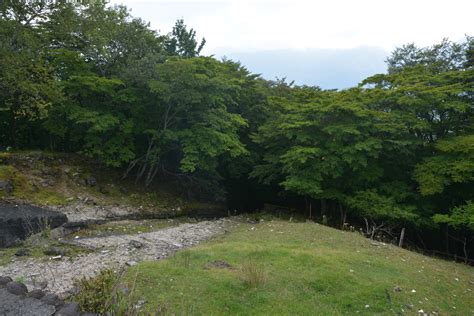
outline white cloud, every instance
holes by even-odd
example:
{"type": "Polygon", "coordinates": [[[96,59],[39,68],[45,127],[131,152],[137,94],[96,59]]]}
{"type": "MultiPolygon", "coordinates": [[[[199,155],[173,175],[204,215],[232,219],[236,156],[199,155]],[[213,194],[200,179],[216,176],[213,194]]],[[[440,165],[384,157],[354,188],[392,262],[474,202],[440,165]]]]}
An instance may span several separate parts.
{"type": "Polygon", "coordinates": [[[176,19],[184,17],[186,24],[197,30],[199,36],[205,36],[207,40],[206,53],[216,53],[220,54],[228,52],[278,49],[351,48],[361,46],[376,46],[388,50],[408,42],[414,42],[422,46],[434,44],[446,36],[455,41],[462,39],[465,34],[474,35],[474,25],[472,15],[474,11],[474,0],[453,0],[449,1],[407,0],[389,1],[385,0],[335,0],[313,1],[296,0],[290,1],[210,0],[203,1],[127,0],[111,0],[113,4],[121,3],[132,9],[132,15],[140,17],[150,22],[153,28],[165,33],[170,31],[176,19]]]}

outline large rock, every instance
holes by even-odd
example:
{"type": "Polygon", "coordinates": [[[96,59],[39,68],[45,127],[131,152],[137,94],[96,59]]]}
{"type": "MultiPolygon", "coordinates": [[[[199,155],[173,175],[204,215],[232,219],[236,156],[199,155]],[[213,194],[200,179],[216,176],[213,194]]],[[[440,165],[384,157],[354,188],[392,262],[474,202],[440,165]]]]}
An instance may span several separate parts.
{"type": "Polygon", "coordinates": [[[26,295],[28,291],[26,286],[23,283],[12,281],[8,283],[7,282],[6,287],[7,291],[15,295],[26,295]]]}
{"type": "Polygon", "coordinates": [[[64,301],[59,298],[56,294],[52,293],[47,293],[49,294],[44,295],[40,300],[45,303],[49,305],[52,305],[58,308],[62,307],[64,305],[64,301]]]}
{"type": "Polygon", "coordinates": [[[73,302],[65,305],[60,309],[57,311],[55,315],[58,316],[80,316],[80,310],[78,304],[77,304],[73,302]]]}
{"type": "Polygon", "coordinates": [[[13,281],[11,277],[5,276],[0,276],[0,287],[5,287],[9,282],[13,281]]]}
{"type": "Polygon", "coordinates": [[[7,193],[12,193],[14,188],[13,185],[13,183],[9,180],[3,181],[5,180],[0,180],[0,191],[5,191],[7,193]]]}
{"type": "Polygon", "coordinates": [[[57,227],[67,222],[67,218],[64,214],[42,208],[29,205],[0,204],[0,247],[7,247],[15,245],[19,240],[23,240],[31,234],[39,232],[46,227],[53,228],[57,227]]]}
{"type": "Polygon", "coordinates": [[[46,316],[53,315],[56,310],[55,306],[49,305],[34,298],[30,297],[25,298],[25,297],[15,295],[10,293],[5,289],[0,289],[0,315],[25,316],[46,316]]]}

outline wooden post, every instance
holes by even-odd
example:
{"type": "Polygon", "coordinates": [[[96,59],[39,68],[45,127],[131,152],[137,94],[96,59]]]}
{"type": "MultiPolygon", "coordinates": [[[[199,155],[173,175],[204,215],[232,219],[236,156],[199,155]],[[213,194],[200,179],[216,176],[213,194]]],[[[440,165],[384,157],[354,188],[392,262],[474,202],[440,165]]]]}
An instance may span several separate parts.
{"type": "Polygon", "coordinates": [[[405,227],[403,227],[400,234],[399,243],[399,247],[403,247],[403,244],[405,232],[405,227]]]}

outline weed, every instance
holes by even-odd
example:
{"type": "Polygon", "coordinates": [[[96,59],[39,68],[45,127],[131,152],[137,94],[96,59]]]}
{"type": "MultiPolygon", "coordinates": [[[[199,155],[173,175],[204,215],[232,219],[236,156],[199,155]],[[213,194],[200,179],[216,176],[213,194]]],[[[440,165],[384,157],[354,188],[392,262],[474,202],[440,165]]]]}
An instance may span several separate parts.
{"type": "Polygon", "coordinates": [[[245,285],[251,288],[257,288],[263,286],[265,282],[266,278],[265,270],[263,265],[258,263],[254,259],[249,259],[242,264],[240,272],[240,277],[245,285]]]}
{"type": "Polygon", "coordinates": [[[50,238],[51,234],[51,228],[50,224],[46,218],[41,218],[39,224],[40,225],[41,237],[46,238],[50,238]]]}
{"type": "Polygon", "coordinates": [[[78,303],[82,310],[95,313],[104,314],[108,311],[109,303],[112,299],[112,290],[117,281],[117,274],[112,270],[103,270],[95,278],[83,278],[75,282],[79,289],[79,293],[73,299],[78,303]]]}
{"type": "Polygon", "coordinates": [[[181,252],[182,265],[184,268],[188,268],[190,267],[191,255],[191,251],[187,249],[181,252]]]}
{"type": "Polygon", "coordinates": [[[80,308],[87,311],[104,315],[136,316],[143,307],[143,301],[139,301],[135,296],[135,281],[132,282],[130,289],[122,283],[122,278],[124,271],[117,273],[109,269],[100,272],[96,277],[90,278],[84,278],[75,282],[80,292],[71,298],[79,304],[80,308]]]}

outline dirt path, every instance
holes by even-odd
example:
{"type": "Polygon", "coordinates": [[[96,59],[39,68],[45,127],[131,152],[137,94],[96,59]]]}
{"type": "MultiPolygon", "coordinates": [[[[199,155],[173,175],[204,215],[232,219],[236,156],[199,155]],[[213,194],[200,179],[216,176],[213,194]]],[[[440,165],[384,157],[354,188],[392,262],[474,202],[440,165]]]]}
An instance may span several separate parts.
{"type": "Polygon", "coordinates": [[[230,224],[231,219],[220,219],[213,221],[206,221],[189,224],[189,223],[153,232],[130,235],[121,235],[78,239],[76,242],[85,247],[93,249],[91,253],[83,254],[73,258],[65,257],[47,260],[30,259],[20,262],[16,262],[6,266],[0,267],[0,275],[7,275],[16,278],[22,279],[29,288],[34,288],[46,280],[47,284],[46,289],[61,295],[66,294],[73,289],[73,280],[85,276],[89,277],[106,268],[117,268],[126,264],[133,265],[137,262],[145,260],[154,260],[168,257],[177,250],[195,245],[220,233],[224,232],[226,226],[230,224]]]}

